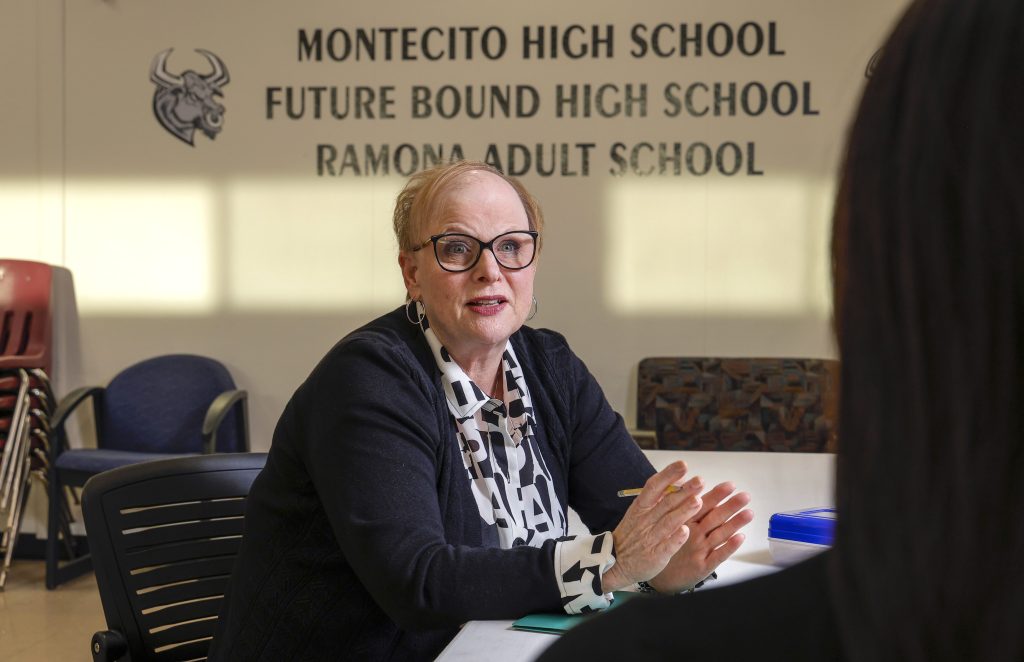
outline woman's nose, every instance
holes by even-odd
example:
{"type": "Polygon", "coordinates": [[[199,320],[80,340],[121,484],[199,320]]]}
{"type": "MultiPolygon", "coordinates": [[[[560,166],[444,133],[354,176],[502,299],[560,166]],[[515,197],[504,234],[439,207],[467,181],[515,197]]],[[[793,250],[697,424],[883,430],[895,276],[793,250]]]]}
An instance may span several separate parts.
{"type": "Polygon", "coordinates": [[[491,250],[484,249],[477,263],[474,268],[474,274],[477,279],[488,281],[494,281],[501,277],[501,268],[491,250]]]}

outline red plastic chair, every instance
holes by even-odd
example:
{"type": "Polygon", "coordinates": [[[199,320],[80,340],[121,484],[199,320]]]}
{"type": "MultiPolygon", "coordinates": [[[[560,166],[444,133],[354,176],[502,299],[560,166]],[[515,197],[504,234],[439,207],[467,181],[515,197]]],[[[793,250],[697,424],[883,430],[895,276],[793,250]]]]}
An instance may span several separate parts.
{"type": "Polygon", "coordinates": [[[30,369],[37,368],[51,374],[51,336],[52,332],[51,305],[52,268],[47,264],[22,260],[0,259],[0,371],[4,372],[20,368],[30,369]]]}

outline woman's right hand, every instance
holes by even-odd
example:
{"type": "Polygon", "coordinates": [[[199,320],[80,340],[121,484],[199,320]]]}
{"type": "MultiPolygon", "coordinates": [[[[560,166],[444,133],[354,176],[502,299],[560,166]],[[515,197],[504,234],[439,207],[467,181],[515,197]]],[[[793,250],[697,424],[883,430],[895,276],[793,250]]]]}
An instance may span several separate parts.
{"type": "Polygon", "coordinates": [[[699,476],[682,483],[687,470],[685,462],[677,461],[650,477],[613,532],[616,563],[602,576],[602,588],[606,592],[622,589],[640,581],[645,581],[659,574],[689,537],[689,528],[685,523],[700,511],[702,503],[699,494],[704,485],[699,476]],[[680,486],[679,491],[666,493],[671,486],[680,486]]]}

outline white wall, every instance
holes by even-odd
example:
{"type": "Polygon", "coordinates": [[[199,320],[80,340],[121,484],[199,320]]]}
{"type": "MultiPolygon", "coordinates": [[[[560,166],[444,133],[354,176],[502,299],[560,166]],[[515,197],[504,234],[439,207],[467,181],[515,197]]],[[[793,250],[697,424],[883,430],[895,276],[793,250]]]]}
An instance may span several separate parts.
{"type": "MultiPolygon", "coordinates": [[[[548,222],[537,288],[541,312],[532,323],[562,331],[601,382],[612,404],[632,420],[636,362],[657,355],[831,356],[827,246],[833,178],[843,133],[870,58],[899,7],[888,1],[646,1],[610,6],[583,3],[375,2],[371,4],[249,1],[151,3],[126,0],[17,0],[5,3],[0,38],[4,93],[0,102],[0,254],[65,265],[75,273],[81,317],[84,381],[102,384],[126,364],[151,355],[185,350],[220,357],[250,394],[254,449],[265,449],[286,400],[319,358],[343,334],[403,301],[390,226],[390,204],[402,181],[400,176],[317,176],[316,145],[462,144],[467,157],[483,158],[487,145],[594,142],[589,175],[522,176],[544,206],[548,222]],[[498,60],[298,62],[298,29],[434,26],[499,26],[509,36],[509,52],[498,60]],[[173,47],[169,70],[210,69],[195,47],[215,52],[229,68],[223,129],[214,141],[198,134],[192,147],[173,137],[155,121],[149,67],[157,52],[173,47]],[[809,82],[813,116],[665,117],[664,86],[696,82],[809,82]],[[781,56],[630,57],[630,27],[661,24],[775,24],[781,56]],[[754,143],[759,175],[613,175],[612,143],[754,143]],[[485,120],[411,118],[410,86],[493,84],[533,85],[544,107],[535,117],[485,120]],[[394,119],[296,120],[266,117],[268,87],[386,85],[395,87],[394,119]],[[556,84],[648,84],[648,116],[560,118],[553,111],[556,84]],[[615,57],[524,59],[517,47],[524,26],[613,25],[615,57]]],[[[566,170],[580,173],[578,158],[566,170]]]]}

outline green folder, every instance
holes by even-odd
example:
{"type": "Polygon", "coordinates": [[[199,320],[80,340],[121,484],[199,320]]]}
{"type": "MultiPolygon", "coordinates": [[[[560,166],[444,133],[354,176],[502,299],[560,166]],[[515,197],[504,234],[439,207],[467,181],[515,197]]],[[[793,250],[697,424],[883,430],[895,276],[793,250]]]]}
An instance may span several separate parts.
{"type": "MultiPolygon", "coordinates": [[[[559,635],[601,612],[595,612],[590,614],[574,615],[568,614],[564,613],[540,613],[527,615],[515,621],[512,625],[513,629],[559,635]]],[[[613,593],[615,599],[609,609],[613,608],[641,594],[631,592],[617,591],[613,593]]]]}

